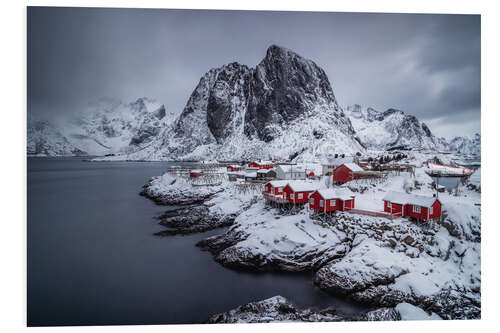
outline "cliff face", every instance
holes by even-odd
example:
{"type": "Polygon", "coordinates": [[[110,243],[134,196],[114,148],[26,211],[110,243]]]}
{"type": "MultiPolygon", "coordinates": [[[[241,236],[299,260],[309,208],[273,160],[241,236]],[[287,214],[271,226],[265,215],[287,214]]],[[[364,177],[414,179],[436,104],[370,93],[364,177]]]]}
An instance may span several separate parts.
{"type": "Polygon", "coordinates": [[[247,136],[255,137],[266,142],[270,142],[280,134],[276,129],[303,117],[316,117],[320,111],[331,117],[331,124],[346,134],[355,134],[349,121],[344,115],[336,100],[329,81],[324,71],[313,62],[304,58],[289,50],[273,45],[267,51],[265,58],[257,66],[254,72],[251,83],[251,95],[246,116],[245,132],[247,136]]]}

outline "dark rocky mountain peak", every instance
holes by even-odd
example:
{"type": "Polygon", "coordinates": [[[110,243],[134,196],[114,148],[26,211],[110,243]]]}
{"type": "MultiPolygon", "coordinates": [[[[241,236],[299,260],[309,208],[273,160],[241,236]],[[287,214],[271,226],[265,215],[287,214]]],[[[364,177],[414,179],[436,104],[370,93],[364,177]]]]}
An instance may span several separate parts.
{"type": "Polygon", "coordinates": [[[323,70],[312,61],[304,58],[288,49],[273,45],[268,48],[265,58],[256,66],[251,83],[251,97],[245,120],[246,120],[245,133],[249,136],[254,136],[266,142],[273,140],[276,134],[274,130],[276,125],[284,125],[301,117],[309,116],[314,112],[317,105],[328,105],[331,112],[336,111],[341,118],[341,110],[337,103],[328,78],[323,70]]]}

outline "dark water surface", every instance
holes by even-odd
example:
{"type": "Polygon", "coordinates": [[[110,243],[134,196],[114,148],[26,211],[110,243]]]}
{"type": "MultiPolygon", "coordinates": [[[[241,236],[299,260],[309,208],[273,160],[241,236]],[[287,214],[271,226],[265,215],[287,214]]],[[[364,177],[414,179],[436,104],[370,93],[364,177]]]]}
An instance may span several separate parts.
{"type": "Polygon", "coordinates": [[[150,177],[164,173],[170,163],[118,162],[82,162],[80,158],[28,158],[28,268],[27,302],[28,306],[28,326],[49,325],[163,324],[172,323],[198,323],[217,313],[225,311],[245,303],[278,295],[288,297],[300,307],[314,306],[320,308],[335,306],[347,313],[357,313],[365,309],[326,294],[314,286],[311,274],[259,274],[239,272],[227,269],[217,264],[209,253],[201,251],[194,245],[199,239],[222,232],[218,230],[187,236],[157,237],[152,234],[162,229],[153,218],[166,209],[137,194],[150,177]]]}
{"type": "Polygon", "coordinates": [[[461,177],[432,177],[432,179],[440,185],[444,186],[447,192],[448,191],[453,191],[461,181],[461,177]]]}

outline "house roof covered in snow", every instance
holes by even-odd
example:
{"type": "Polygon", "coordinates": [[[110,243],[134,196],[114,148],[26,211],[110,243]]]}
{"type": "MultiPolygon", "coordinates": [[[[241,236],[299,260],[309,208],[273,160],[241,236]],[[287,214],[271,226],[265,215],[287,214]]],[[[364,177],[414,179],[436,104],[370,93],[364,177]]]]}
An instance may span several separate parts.
{"type": "Polygon", "coordinates": [[[333,165],[337,166],[342,164],[351,163],[353,162],[353,157],[338,157],[336,158],[332,157],[330,158],[324,158],[321,160],[321,164],[324,165],[333,165]]]}
{"type": "Polygon", "coordinates": [[[358,172],[360,171],[364,171],[360,166],[354,163],[346,163],[342,164],[344,165],[352,171],[358,172]]]}
{"type": "Polygon", "coordinates": [[[388,201],[392,203],[403,204],[408,204],[426,207],[430,207],[438,199],[434,197],[430,197],[400,192],[390,191],[384,196],[383,200],[388,201]]]}
{"type": "Polygon", "coordinates": [[[326,200],[333,199],[340,199],[344,201],[347,200],[351,200],[354,198],[353,197],[347,194],[339,192],[339,191],[332,189],[321,189],[316,191],[320,194],[322,198],[326,200]]]}
{"type": "Polygon", "coordinates": [[[317,188],[317,184],[303,181],[288,181],[288,186],[295,192],[304,192],[315,191],[317,188]]]}
{"type": "Polygon", "coordinates": [[[289,181],[287,180],[276,180],[274,181],[267,182],[273,187],[283,187],[287,185],[289,181]]]}
{"type": "Polygon", "coordinates": [[[242,166],[238,165],[229,165],[226,167],[238,168],[242,168],[242,166]]]}
{"type": "Polygon", "coordinates": [[[303,165],[279,165],[276,167],[280,168],[283,172],[288,173],[297,172],[304,173],[305,171],[305,169],[303,165]]]}

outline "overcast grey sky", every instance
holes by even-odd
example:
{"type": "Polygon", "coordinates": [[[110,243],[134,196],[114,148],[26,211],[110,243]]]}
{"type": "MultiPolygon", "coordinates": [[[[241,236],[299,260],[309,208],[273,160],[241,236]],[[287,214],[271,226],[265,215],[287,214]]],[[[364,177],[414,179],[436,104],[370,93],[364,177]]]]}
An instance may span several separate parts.
{"type": "Polygon", "coordinates": [[[401,109],[427,123],[436,135],[450,137],[480,132],[480,15],[442,15],[231,11],[29,7],[28,12],[28,107],[30,112],[45,117],[59,117],[84,110],[86,104],[102,97],[109,97],[130,101],[145,95],[165,104],[167,109],[181,111],[202,75],[210,69],[235,61],[254,67],[264,56],[268,45],[275,44],[286,47],[315,62],[326,71],[339,103],[344,106],[356,103],[382,110],[392,107],[401,109]]]}

